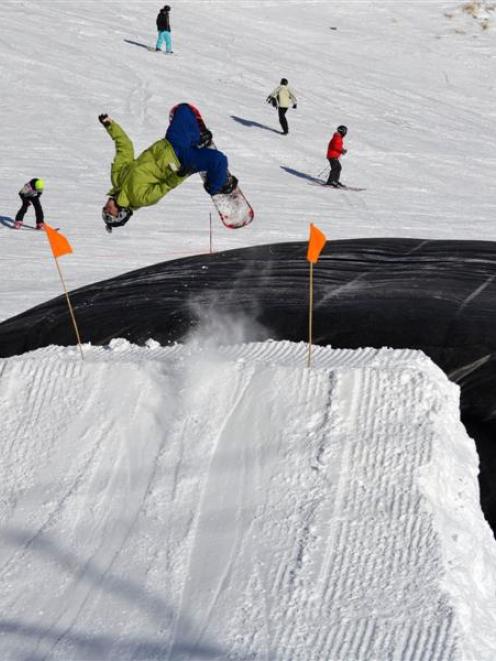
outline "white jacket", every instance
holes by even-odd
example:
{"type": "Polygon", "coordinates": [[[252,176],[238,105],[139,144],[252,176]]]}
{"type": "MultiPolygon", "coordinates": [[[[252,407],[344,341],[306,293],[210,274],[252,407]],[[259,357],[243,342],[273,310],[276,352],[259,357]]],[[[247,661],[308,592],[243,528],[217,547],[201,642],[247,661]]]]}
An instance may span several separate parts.
{"type": "Polygon", "coordinates": [[[269,99],[276,98],[277,106],[283,108],[289,108],[290,105],[294,105],[298,102],[294,93],[288,85],[279,85],[268,97],[269,99]]]}

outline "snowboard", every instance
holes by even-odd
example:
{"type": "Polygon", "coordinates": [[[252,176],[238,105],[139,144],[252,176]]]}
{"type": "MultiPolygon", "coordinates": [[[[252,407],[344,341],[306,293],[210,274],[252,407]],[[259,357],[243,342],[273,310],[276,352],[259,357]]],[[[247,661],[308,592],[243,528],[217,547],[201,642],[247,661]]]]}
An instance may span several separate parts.
{"type": "MultiPolygon", "coordinates": [[[[39,229],[35,226],[29,224],[23,223],[22,223],[20,228],[15,228],[14,224],[12,227],[12,229],[25,229],[34,230],[40,232],[44,230],[37,230],[39,229]]],[[[54,231],[59,231],[60,228],[56,227],[58,228],[53,228],[56,230],[54,231]]]]}
{"type": "Polygon", "coordinates": [[[238,185],[230,194],[219,194],[211,196],[212,200],[221,220],[226,227],[233,229],[243,227],[251,223],[254,217],[254,211],[241,190],[238,185]]]}
{"type": "Polygon", "coordinates": [[[156,47],[152,46],[147,47],[147,49],[151,52],[158,53],[156,54],[170,55],[174,55],[177,54],[173,51],[165,51],[161,49],[158,51],[157,52],[156,47]]]}
{"type": "MultiPolygon", "coordinates": [[[[127,39],[124,39],[125,42],[134,45],[141,47],[149,51],[156,52],[156,46],[152,46],[139,42],[127,39]]],[[[163,53],[168,55],[169,54],[176,54],[173,52],[160,51],[163,53]]]]}
{"type": "MultiPolygon", "coordinates": [[[[246,226],[252,222],[254,218],[254,210],[246,198],[238,184],[235,189],[229,194],[218,194],[211,196],[212,201],[221,220],[224,225],[229,228],[234,229],[246,226]]],[[[204,184],[206,180],[206,173],[199,172],[204,184]]],[[[217,149],[213,142],[206,148],[217,149]]]]}

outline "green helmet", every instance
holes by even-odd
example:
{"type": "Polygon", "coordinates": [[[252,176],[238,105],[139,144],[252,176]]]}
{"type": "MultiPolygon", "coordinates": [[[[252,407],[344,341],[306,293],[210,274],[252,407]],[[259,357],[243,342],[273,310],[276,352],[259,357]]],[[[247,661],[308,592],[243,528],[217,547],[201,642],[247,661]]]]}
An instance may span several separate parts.
{"type": "Polygon", "coordinates": [[[35,189],[38,191],[43,191],[44,189],[45,183],[43,179],[37,178],[35,184],[35,189]]]}

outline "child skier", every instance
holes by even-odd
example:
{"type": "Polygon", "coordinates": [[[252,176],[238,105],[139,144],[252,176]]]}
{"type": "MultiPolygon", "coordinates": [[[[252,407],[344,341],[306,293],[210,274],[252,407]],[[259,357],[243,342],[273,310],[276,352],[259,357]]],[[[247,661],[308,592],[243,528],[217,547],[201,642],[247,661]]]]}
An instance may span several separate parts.
{"type": "Polygon", "coordinates": [[[340,176],[342,168],[339,158],[343,155],[347,153],[347,151],[343,146],[343,139],[347,133],[347,127],[343,125],[340,125],[332,137],[328,145],[327,156],[330,166],[330,171],[327,183],[325,184],[335,187],[344,187],[340,182],[340,176]]]}
{"type": "Polygon", "coordinates": [[[111,169],[112,187],[108,194],[110,196],[102,210],[102,217],[109,231],[126,223],[136,209],[155,204],[174,188],[182,183],[191,173],[206,172],[205,190],[212,196],[221,193],[230,194],[237,185],[237,179],[229,174],[227,157],[221,152],[208,147],[212,141],[212,134],[206,127],[198,110],[189,104],[183,102],[172,109],[170,115],[170,123],[165,139],[158,140],[135,159],[133,144],[121,127],[106,114],[99,115],[99,119],[115,143],[116,152],[111,169]]]}
{"type": "Polygon", "coordinates": [[[44,180],[39,178],[33,178],[23,186],[19,193],[22,203],[21,207],[15,216],[14,229],[20,229],[23,223],[24,217],[30,205],[32,204],[35,211],[36,223],[36,229],[40,230],[44,228],[44,215],[40,200],[40,197],[44,189],[44,180]]]}
{"type": "Polygon", "coordinates": [[[293,91],[289,88],[287,79],[282,78],[279,86],[275,88],[273,92],[267,97],[266,102],[272,104],[278,111],[279,122],[281,126],[283,134],[286,135],[289,133],[289,129],[287,120],[285,116],[290,105],[292,104],[293,109],[297,109],[297,100],[293,91]]]}
{"type": "Polygon", "coordinates": [[[173,53],[172,49],[171,32],[169,13],[171,9],[169,5],[165,5],[160,11],[157,16],[156,23],[158,33],[155,51],[161,51],[162,43],[165,42],[166,48],[166,53],[173,53]]]}

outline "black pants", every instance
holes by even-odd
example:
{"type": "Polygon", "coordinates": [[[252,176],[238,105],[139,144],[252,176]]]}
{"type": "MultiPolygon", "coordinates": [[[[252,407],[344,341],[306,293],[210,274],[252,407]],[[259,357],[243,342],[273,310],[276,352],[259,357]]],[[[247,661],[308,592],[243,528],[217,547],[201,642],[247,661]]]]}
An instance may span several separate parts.
{"type": "Polygon", "coordinates": [[[279,107],[278,110],[279,121],[284,134],[288,134],[289,130],[287,120],[285,116],[287,112],[288,108],[285,108],[279,107]]]}
{"type": "Polygon", "coordinates": [[[338,183],[340,178],[342,167],[339,159],[333,158],[334,159],[329,159],[330,169],[329,177],[327,182],[328,184],[333,183],[338,183]]]}
{"type": "Polygon", "coordinates": [[[36,221],[37,224],[44,223],[44,216],[40,201],[38,197],[28,198],[20,195],[22,203],[21,207],[18,211],[15,217],[15,221],[23,221],[25,215],[31,203],[33,206],[35,211],[36,221]]]}

